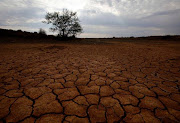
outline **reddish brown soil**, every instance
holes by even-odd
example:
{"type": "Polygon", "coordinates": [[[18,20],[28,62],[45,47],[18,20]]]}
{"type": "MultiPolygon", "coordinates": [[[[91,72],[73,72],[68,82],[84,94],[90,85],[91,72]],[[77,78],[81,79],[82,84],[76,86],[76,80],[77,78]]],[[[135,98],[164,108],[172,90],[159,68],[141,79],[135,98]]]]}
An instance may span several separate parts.
{"type": "Polygon", "coordinates": [[[114,42],[111,44],[86,45],[78,44],[0,44],[0,122],[16,122],[31,123],[35,122],[40,123],[53,122],[81,122],[85,123],[92,122],[118,122],[122,121],[127,122],[180,122],[180,43],[170,42],[150,43],[140,42],[136,43],[128,42],[120,42],[122,43],[114,42]]]}

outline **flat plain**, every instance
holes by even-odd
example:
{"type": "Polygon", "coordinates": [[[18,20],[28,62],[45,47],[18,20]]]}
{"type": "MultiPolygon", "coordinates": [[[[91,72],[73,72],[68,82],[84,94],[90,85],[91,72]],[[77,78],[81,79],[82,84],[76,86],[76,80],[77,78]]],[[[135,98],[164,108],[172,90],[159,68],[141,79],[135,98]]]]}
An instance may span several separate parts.
{"type": "Polygon", "coordinates": [[[107,123],[118,122],[151,122],[155,123],[162,122],[180,122],[180,42],[168,41],[140,41],[136,42],[114,41],[110,39],[106,39],[106,43],[91,43],[87,44],[77,43],[1,43],[0,45],[0,122],[43,123],[67,122],[84,123],[109,122],[107,123]]]}

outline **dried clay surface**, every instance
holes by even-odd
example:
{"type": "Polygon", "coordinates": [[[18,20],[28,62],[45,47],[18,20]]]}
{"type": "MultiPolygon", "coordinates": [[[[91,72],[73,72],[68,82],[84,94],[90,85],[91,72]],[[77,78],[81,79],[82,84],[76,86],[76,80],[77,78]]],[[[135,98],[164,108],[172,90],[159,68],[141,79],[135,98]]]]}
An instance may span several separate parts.
{"type": "Polygon", "coordinates": [[[12,44],[1,44],[0,53],[0,123],[7,122],[36,123],[51,123],[62,122],[66,123],[70,122],[81,123],[89,123],[106,122],[110,123],[117,122],[151,122],[155,123],[164,122],[180,122],[180,43],[176,42],[165,42],[161,41],[160,43],[128,42],[115,42],[107,44],[70,44],[66,43],[54,44],[12,44]]]}

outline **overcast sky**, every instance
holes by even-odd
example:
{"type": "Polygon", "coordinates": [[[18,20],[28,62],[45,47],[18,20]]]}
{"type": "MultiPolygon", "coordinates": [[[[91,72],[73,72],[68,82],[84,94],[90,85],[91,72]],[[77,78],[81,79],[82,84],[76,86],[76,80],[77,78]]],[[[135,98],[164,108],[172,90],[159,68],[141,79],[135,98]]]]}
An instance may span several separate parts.
{"type": "Polygon", "coordinates": [[[45,29],[49,34],[49,25],[41,23],[44,19],[46,12],[60,11],[64,8],[77,12],[83,28],[85,32],[78,36],[81,37],[114,37],[138,36],[161,35],[173,35],[180,34],[180,0],[0,0],[0,28],[15,29],[15,30],[20,29],[26,31],[37,31],[41,28],[45,29]]]}

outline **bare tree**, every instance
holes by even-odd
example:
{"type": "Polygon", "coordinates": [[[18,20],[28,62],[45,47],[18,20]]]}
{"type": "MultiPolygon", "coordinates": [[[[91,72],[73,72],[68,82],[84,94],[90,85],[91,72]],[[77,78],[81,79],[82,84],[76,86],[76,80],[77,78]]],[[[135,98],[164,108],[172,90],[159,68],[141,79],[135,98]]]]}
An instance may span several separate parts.
{"type": "Polygon", "coordinates": [[[66,9],[62,9],[64,10],[60,13],[61,12],[47,13],[45,17],[46,21],[43,21],[43,23],[52,24],[52,27],[49,29],[54,32],[57,31],[58,31],[58,36],[63,37],[69,37],[74,36],[74,37],[78,34],[82,33],[82,29],[83,30],[80,24],[80,22],[76,14],[78,13],[74,12],[73,12],[66,9]]]}

